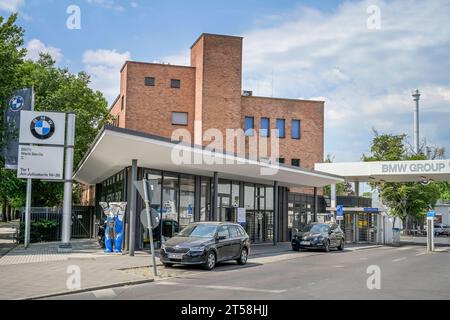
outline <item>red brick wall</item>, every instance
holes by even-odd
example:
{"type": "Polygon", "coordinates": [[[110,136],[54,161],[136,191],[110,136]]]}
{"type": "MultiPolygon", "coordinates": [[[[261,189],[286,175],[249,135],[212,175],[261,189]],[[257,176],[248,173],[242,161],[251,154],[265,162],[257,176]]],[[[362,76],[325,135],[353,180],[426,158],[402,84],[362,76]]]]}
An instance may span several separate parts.
{"type": "Polygon", "coordinates": [[[171,137],[173,131],[178,128],[186,128],[193,136],[195,90],[195,69],[190,67],[130,62],[127,66],[128,70],[126,80],[126,128],[166,137],[171,137]],[[172,112],[188,112],[188,126],[180,126],[172,125],[172,112]],[[145,77],[155,77],[155,86],[145,86],[145,77]],[[171,79],[176,79],[181,81],[181,88],[171,88],[171,79]]]}
{"type": "MultiPolygon", "coordinates": [[[[290,165],[292,159],[300,159],[301,167],[312,169],[314,168],[314,164],[323,161],[324,153],[324,102],[320,101],[282,99],[261,97],[251,97],[242,97],[242,113],[241,126],[243,129],[245,116],[253,116],[256,130],[260,130],[260,119],[263,117],[269,117],[271,129],[276,129],[276,118],[285,119],[285,138],[280,138],[279,158],[285,158],[285,164],[290,165]],[[301,120],[301,140],[291,139],[291,120],[301,120]]],[[[293,188],[292,192],[312,193],[313,188],[293,188]]]]}
{"type": "Polygon", "coordinates": [[[242,37],[222,36],[203,34],[192,47],[192,66],[197,68],[196,107],[198,111],[197,117],[199,118],[201,112],[202,128],[203,133],[210,128],[215,128],[220,130],[224,135],[227,128],[238,128],[241,117],[241,93],[242,71],[242,37]]]}

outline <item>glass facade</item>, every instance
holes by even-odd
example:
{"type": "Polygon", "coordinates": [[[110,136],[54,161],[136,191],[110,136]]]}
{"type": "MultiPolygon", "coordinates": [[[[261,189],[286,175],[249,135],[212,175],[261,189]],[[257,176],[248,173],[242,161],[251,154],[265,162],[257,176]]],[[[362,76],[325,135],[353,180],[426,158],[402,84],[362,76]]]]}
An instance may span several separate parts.
{"type": "MultiPolygon", "coordinates": [[[[192,222],[213,220],[213,212],[212,208],[214,189],[213,178],[142,168],[138,168],[138,181],[145,177],[151,185],[151,206],[152,212],[160,217],[160,225],[152,232],[157,247],[163,242],[174,236],[174,234],[192,222]]],[[[273,241],[274,233],[274,190],[273,186],[233,180],[219,179],[217,192],[215,220],[238,222],[238,208],[245,208],[245,222],[240,222],[246,230],[253,243],[273,241]]],[[[311,221],[314,209],[314,199],[312,195],[306,202],[296,199],[292,204],[288,203],[289,217],[287,211],[280,212],[279,219],[280,224],[285,223],[291,229],[311,221]]],[[[129,201],[127,191],[127,170],[122,171],[98,185],[100,201],[129,201]]],[[[143,200],[137,195],[137,220],[136,225],[137,239],[136,243],[143,248],[147,247],[150,236],[140,222],[140,215],[144,208],[143,200]]],[[[283,201],[279,196],[279,201],[283,201]]],[[[283,238],[287,238],[287,234],[283,238]]]]}
{"type": "Polygon", "coordinates": [[[126,171],[124,170],[104,181],[100,184],[99,197],[99,202],[119,202],[126,201],[126,171]]]}

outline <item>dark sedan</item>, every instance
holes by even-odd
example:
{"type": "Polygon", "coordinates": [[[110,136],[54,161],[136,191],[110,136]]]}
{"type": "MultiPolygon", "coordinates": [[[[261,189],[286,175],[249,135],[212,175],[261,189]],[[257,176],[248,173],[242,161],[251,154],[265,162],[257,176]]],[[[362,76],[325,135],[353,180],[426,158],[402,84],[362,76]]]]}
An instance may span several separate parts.
{"type": "Polygon", "coordinates": [[[250,246],[249,237],[243,228],[238,224],[227,222],[204,222],[190,224],[174,237],[165,242],[162,246],[161,251],[161,262],[166,266],[171,266],[175,264],[192,265],[202,265],[208,270],[212,270],[218,262],[229,260],[236,260],[239,264],[244,265],[247,261],[248,255],[250,251],[250,246]]]}
{"type": "Polygon", "coordinates": [[[307,225],[299,232],[295,234],[292,240],[292,248],[294,251],[298,251],[301,249],[322,249],[327,252],[332,248],[336,248],[341,251],[344,250],[344,246],[345,242],[344,238],[344,234],[339,225],[334,223],[330,224],[326,223],[312,223],[307,225]]]}

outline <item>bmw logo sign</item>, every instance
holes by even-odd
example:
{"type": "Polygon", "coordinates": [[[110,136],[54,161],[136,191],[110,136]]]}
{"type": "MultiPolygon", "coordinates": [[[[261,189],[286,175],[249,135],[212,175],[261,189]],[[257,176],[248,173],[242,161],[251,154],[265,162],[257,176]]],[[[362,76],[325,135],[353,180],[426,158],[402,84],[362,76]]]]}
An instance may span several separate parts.
{"type": "Polygon", "coordinates": [[[10,109],[13,111],[20,111],[24,105],[24,98],[21,96],[14,96],[14,97],[10,99],[9,104],[10,109]]]}
{"type": "Polygon", "coordinates": [[[55,130],[55,125],[53,121],[53,120],[46,116],[39,116],[32,120],[30,127],[31,132],[35,138],[42,140],[48,139],[49,138],[54,134],[55,130]]]}

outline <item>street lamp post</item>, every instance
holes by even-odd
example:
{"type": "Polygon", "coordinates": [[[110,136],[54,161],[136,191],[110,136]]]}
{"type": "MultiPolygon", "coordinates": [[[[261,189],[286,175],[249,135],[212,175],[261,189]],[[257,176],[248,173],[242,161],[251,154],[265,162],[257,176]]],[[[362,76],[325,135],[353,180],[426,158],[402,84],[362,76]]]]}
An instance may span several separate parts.
{"type": "Polygon", "coordinates": [[[412,97],[413,97],[415,102],[416,102],[414,117],[414,151],[417,155],[419,152],[419,102],[421,94],[420,93],[418,89],[417,89],[413,92],[412,97]]]}

